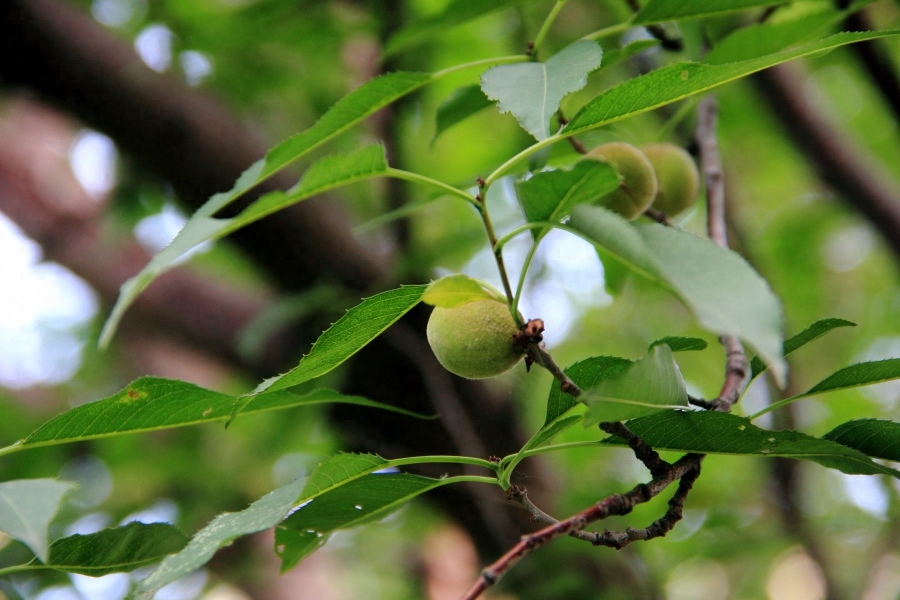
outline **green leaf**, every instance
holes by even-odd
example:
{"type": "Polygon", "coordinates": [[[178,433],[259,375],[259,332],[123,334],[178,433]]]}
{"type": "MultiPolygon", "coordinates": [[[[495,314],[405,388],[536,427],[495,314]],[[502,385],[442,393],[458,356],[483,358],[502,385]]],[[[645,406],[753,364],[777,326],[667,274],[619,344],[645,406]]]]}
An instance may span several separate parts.
{"type": "Polygon", "coordinates": [[[482,91],[479,85],[474,84],[469,86],[461,87],[456,90],[441,103],[436,112],[436,129],[433,137],[433,141],[445,131],[460,122],[493,104],[482,91]]]}
{"type": "Polygon", "coordinates": [[[276,528],[276,551],[282,560],[282,571],[292,568],[303,558],[325,543],[332,532],[341,529],[346,529],[383,518],[420,494],[452,481],[443,480],[402,473],[371,474],[336,487],[303,504],[276,528]]]}
{"type": "Polygon", "coordinates": [[[309,354],[303,357],[298,366],[274,380],[266,389],[268,392],[295,386],[320,376],[334,369],[361,349],[422,300],[423,295],[428,286],[424,285],[411,285],[380,293],[367,299],[350,310],[320,336],[313,346],[309,354]]]}
{"type": "MultiPolygon", "coordinates": [[[[7,451],[69,442],[225,420],[232,414],[237,397],[203,388],[187,382],[151,377],[138,379],[121,391],[109,397],[76,407],[48,421],[16,445],[9,447],[7,451]]],[[[286,390],[241,397],[244,407],[243,414],[325,403],[345,403],[386,409],[412,416],[416,414],[357,396],[346,396],[329,389],[320,389],[304,394],[286,390]]]]}
{"type": "MultiPolygon", "coordinates": [[[[863,453],[832,441],[817,438],[795,431],[769,431],[754,426],[747,419],[730,414],[711,411],[669,411],[627,422],[628,428],[655,449],[713,454],[773,456],[808,460],[850,474],[885,474],[900,478],[900,472],[876,463],[863,453]]],[[[603,443],[624,443],[613,436],[605,439],[603,443]]]]}
{"type": "Polygon", "coordinates": [[[581,398],[589,407],[584,419],[585,428],[606,421],[621,421],[647,415],[677,407],[688,407],[687,393],[684,382],[671,350],[667,345],[656,345],[647,354],[624,371],[603,381],[597,386],[587,391],[581,398]]]}
{"type": "Polygon", "coordinates": [[[49,525],[58,511],[65,495],[78,486],[73,483],[46,478],[8,481],[0,483],[0,532],[27,545],[41,561],[47,562],[49,549],[48,533],[49,525]]]}
{"type": "Polygon", "coordinates": [[[660,107],[695,94],[701,93],[721,85],[775,65],[800,57],[821,53],[847,44],[895,35],[900,32],[890,31],[841,33],[783,52],[742,61],[716,65],[687,62],[668,65],[646,74],[626,81],[598,95],[578,112],[560,133],[564,136],[569,136],[660,107]]]}
{"type": "Polygon", "coordinates": [[[787,3],[791,0],[649,0],[635,16],[633,21],[634,25],[648,24],[683,19],[698,18],[714,14],[765,6],[769,6],[787,3]]]}
{"type": "Polygon", "coordinates": [[[421,301],[433,306],[448,308],[458,306],[477,300],[485,299],[506,300],[487,290],[481,282],[462,274],[453,274],[439,279],[428,285],[422,297],[421,301]]]}
{"type": "MultiPolygon", "coordinates": [[[[570,171],[562,169],[536,173],[533,177],[517,183],[518,197],[528,222],[556,221],[568,216],[574,206],[583,203],[589,203],[617,189],[620,183],[618,174],[610,164],[594,160],[579,161],[570,171]]],[[[534,236],[540,237],[538,230],[531,230],[534,236]]]]}
{"type": "Polygon", "coordinates": [[[236,538],[261,531],[273,527],[284,518],[295,504],[304,484],[303,480],[298,480],[270,492],[242,511],[233,513],[224,513],[217,516],[205,527],[196,533],[184,549],[176,554],[168,556],[149,576],[139,582],[137,586],[136,600],[150,600],[158,589],[168,584],[206,564],[220,548],[229,544],[236,538]]]}
{"type": "Polygon", "coordinates": [[[900,378],[900,358],[894,358],[885,360],[860,363],[843,368],[821,381],[805,393],[794,398],[799,398],[832,391],[864,386],[900,378]]]}
{"type": "Polygon", "coordinates": [[[213,218],[206,204],[191,216],[170,244],[154,256],[141,272],[126,281],[121,287],[118,299],[102,330],[99,343],[101,347],[107,346],[124,313],[137,296],[158,277],[178,264],[186,253],[203,243],[219,239],[286,207],[333,188],[376,176],[384,175],[388,168],[383,147],[377,144],[362,147],[348,154],[323,157],[310,166],[296,185],[287,191],[274,191],[260,197],[236,216],[231,218],[213,218]]]}
{"type": "Polygon", "coordinates": [[[493,0],[489,3],[482,0],[452,0],[440,13],[420,20],[402,28],[389,38],[382,53],[386,56],[391,56],[406,48],[434,37],[452,27],[460,25],[493,12],[514,4],[521,0],[493,0]]]}
{"type": "Polygon", "coordinates": [[[307,479],[300,498],[300,502],[305,502],[321,494],[341,486],[350,481],[385,467],[387,461],[378,455],[365,454],[339,453],[326,458],[316,465],[307,479]]]}
{"type": "Polygon", "coordinates": [[[540,141],[549,137],[550,120],[557,110],[563,97],[584,87],[587,82],[587,75],[600,66],[603,51],[598,44],[590,40],[580,40],[570,45],[543,63],[535,62],[496,66],[482,74],[481,87],[487,97],[497,102],[501,113],[511,112],[522,127],[540,141]]]}
{"type": "MultiPolygon", "coordinates": [[[[568,366],[564,371],[569,378],[583,390],[594,388],[607,378],[620,374],[633,364],[630,360],[618,357],[606,356],[594,356],[568,366]]],[[[548,398],[544,427],[549,425],[577,404],[577,400],[572,396],[561,391],[559,383],[554,380],[548,398]]]]}
{"type": "Polygon", "coordinates": [[[187,544],[188,538],[176,528],[166,523],[156,523],[146,524],[138,522],[132,522],[124,526],[107,529],[87,535],[76,534],[53,542],[49,550],[49,559],[46,565],[31,563],[36,566],[97,577],[114,572],[129,572],[143,566],[158,562],[168,555],[179,551],[187,544]]]}
{"type": "Polygon", "coordinates": [[[672,336],[668,336],[653,342],[650,346],[651,349],[659,345],[668,345],[673,352],[692,351],[699,351],[704,350],[708,347],[708,343],[704,340],[700,338],[672,336]]]}
{"type": "Polygon", "coordinates": [[[603,64],[606,69],[637,54],[657,47],[661,44],[660,40],[654,38],[652,39],[641,39],[633,41],[621,48],[615,48],[606,51],[603,58],[603,64]]]}
{"type": "MultiPolygon", "coordinates": [[[[786,340],[783,346],[783,356],[787,356],[801,347],[813,341],[832,330],[841,327],[855,327],[856,323],[840,318],[826,318],[816,322],[800,333],[786,340]]],[[[756,377],[768,368],[759,357],[754,357],[751,362],[751,379],[756,377]]]]}
{"type": "Polygon", "coordinates": [[[871,419],[860,419],[843,423],[823,436],[823,439],[832,441],[857,450],[868,456],[900,463],[900,423],[885,420],[871,419]]]}
{"type": "Polygon", "coordinates": [[[787,368],[781,354],[782,346],[781,328],[782,314],[780,303],[768,285],[742,257],[707,240],[674,228],[657,225],[633,225],[609,211],[596,206],[578,205],[574,210],[569,226],[582,233],[589,240],[605,249],[637,273],[661,284],[679,297],[704,327],[718,334],[736,335],[754,347],[765,362],[773,368],[777,381],[784,382],[787,368]]]}

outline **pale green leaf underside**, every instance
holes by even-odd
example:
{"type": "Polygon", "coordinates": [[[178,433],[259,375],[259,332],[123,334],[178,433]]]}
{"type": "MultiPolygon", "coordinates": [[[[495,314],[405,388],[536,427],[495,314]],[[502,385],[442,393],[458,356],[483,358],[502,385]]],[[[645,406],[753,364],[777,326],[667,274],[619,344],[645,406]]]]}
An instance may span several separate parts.
{"type": "Polygon", "coordinates": [[[568,94],[579,90],[586,85],[588,74],[600,66],[602,51],[598,43],[588,40],[580,40],[564,49],[543,63],[533,62],[496,66],[482,74],[481,87],[487,97],[497,102],[501,113],[511,112],[522,127],[540,141],[548,138],[551,119],[558,109],[561,101],[568,94]]]}
{"type": "MultiPolygon", "coordinates": [[[[708,411],[669,411],[627,422],[628,427],[656,450],[669,450],[710,454],[747,455],[770,456],[809,460],[849,474],[885,474],[900,478],[900,472],[874,462],[863,453],[832,441],[817,438],[795,431],[769,431],[754,426],[746,419],[731,414],[708,411]]],[[[607,438],[604,443],[611,443],[615,438],[607,438]]]]}
{"type": "Polygon", "coordinates": [[[896,35],[899,31],[890,31],[841,33],[779,53],[747,60],[718,65],[687,62],[668,65],[644,75],[626,81],[598,95],[581,109],[564,128],[560,135],[568,136],[599,127],[618,120],[651,110],[692,95],[704,92],[718,86],[792,59],[824,52],[847,44],[896,35]]]}
{"type": "Polygon", "coordinates": [[[781,383],[785,380],[787,369],[782,353],[782,313],[780,303],[766,282],[736,253],[719,247],[710,241],[676,229],[659,225],[632,225],[617,215],[599,207],[581,205],[574,208],[570,226],[584,234],[587,239],[600,246],[637,273],[661,284],[675,293],[692,311],[699,322],[706,328],[718,334],[736,335],[753,346],[781,383]]]}
{"type": "Polygon", "coordinates": [[[51,544],[47,564],[32,563],[35,568],[47,568],[97,577],[114,572],[129,572],[141,567],[158,562],[168,555],[179,551],[187,544],[188,538],[176,528],[166,523],[156,523],[146,524],[138,522],[131,522],[124,526],[102,530],[95,533],[83,535],[78,534],[57,540],[51,544]]]}
{"type": "Polygon", "coordinates": [[[477,300],[491,299],[505,301],[487,290],[479,281],[462,274],[453,274],[441,278],[429,284],[421,299],[425,303],[433,306],[449,308],[462,305],[477,300]]]}
{"type": "Polygon", "coordinates": [[[208,562],[217,550],[239,537],[271,528],[283,519],[295,504],[304,484],[303,480],[298,480],[274,490],[253,503],[243,511],[218,515],[205,527],[196,533],[184,549],[176,554],[166,557],[156,570],[138,583],[136,600],[149,600],[158,589],[195,570],[208,562]]]}
{"type": "Polygon", "coordinates": [[[76,487],[74,483],[45,478],[46,479],[29,479],[0,482],[0,531],[29,547],[42,562],[47,562],[49,549],[48,530],[50,523],[58,511],[65,495],[76,487]]]}
{"type": "Polygon", "coordinates": [[[605,421],[622,421],[677,407],[688,408],[687,394],[684,382],[671,350],[667,345],[656,345],[651,348],[646,355],[622,372],[608,378],[592,389],[588,390],[580,399],[588,405],[588,410],[583,423],[586,428],[605,421]]]}
{"type": "Polygon", "coordinates": [[[231,218],[213,218],[205,206],[192,215],[170,244],[154,256],[141,272],[128,280],[122,285],[118,299],[102,330],[99,342],[101,346],[107,346],[124,313],[137,296],[158,277],[178,264],[186,252],[201,244],[217,240],[284,208],[333,188],[377,176],[385,175],[388,168],[383,149],[379,144],[362,147],[346,155],[325,156],[312,164],[295,186],[286,191],[274,191],[260,197],[236,216],[231,218]]]}

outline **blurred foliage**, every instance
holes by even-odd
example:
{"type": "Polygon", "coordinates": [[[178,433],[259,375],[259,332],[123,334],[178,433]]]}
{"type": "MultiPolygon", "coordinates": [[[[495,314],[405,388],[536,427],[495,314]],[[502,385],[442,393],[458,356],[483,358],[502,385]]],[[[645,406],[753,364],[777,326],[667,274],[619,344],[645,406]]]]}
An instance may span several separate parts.
{"type": "MultiPolygon", "coordinates": [[[[709,598],[760,598],[779,558],[798,544],[781,519],[780,505],[794,500],[828,561],[827,568],[849,597],[859,597],[876,580],[873,565],[880,555],[897,555],[900,490],[895,480],[869,483],[806,463],[796,466],[793,498],[782,498],[772,483],[772,460],[709,456],[679,526],[667,537],[616,552],[564,538],[530,559],[543,566],[511,573],[505,589],[518,598],[677,598],[678,578],[690,572],[709,598]],[[711,580],[722,575],[724,592],[711,580]]],[[[860,325],[837,331],[791,357],[791,389],[805,389],[845,364],[897,355],[900,344],[900,283],[896,259],[871,226],[818,181],[806,158],[790,143],[754,86],[744,80],[719,89],[720,137],[737,245],[784,301],[788,335],[819,319],[837,315],[860,325]]],[[[273,143],[307,127],[336,100],[383,69],[378,52],[392,28],[435,13],[449,3],[442,0],[389,1],[199,0],[193,2],[121,0],[133,16],[111,30],[131,41],[152,25],[164,25],[173,33],[171,75],[183,78],[183,52],[201,52],[213,68],[197,87],[220,98],[273,143]]],[[[0,461],[0,479],[52,477],[74,461],[93,456],[109,471],[110,492],[59,516],[59,528],[94,511],[112,524],[165,498],[177,504],[177,526],[195,532],[219,512],[240,509],[275,486],[302,475],[319,459],[339,448],[318,408],[245,417],[226,430],[218,424],[31,450],[0,461]]],[[[677,355],[690,392],[705,398],[718,393],[724,352],[671,296],[631,278],[613,300],[596,287],[590,293],[566,291],[557,258],[547,246],[537,258],[531,288],[543,290],[526,308],[568,335],[553,337],[553,354],[562,365],[592,354],[639,358],[652,340],[671,335],[703,337],[711,343],[708,350],[677,355]]],[[[461,185],[472,184],[529,141],[511,116],[484,110],[433,140],[435,109],[456,87],[477,83],[478,72],[464,71],[428,87],[391,109],[390,126],[398,145],[391,165],[461,185]]],[[[445,525],[424,500],[384,522],[341,534],[322,553],[339,565],[334,589],[340,598],[422,598],[420,541],[445,525]]],[[[896,173],[900,128],[849,48],[803,62],[809,73],[805,88],[845,135],[896,173]]],[[[411,235],[396,268],[410,277],[427,277],[459,270],[493,281],[478,215],[465,203],[439,198],[408,217],[411,235]]],[[[434,71],[460,62],[521,52],[553,3],[534,0],[500,10],[426,40],[388,60],[390,69],[434,71]]],[[[120,350],[98,356],[89,341],[83,368],[76,378],[58,388],[0,394],[0,441],[11,443],[57,412],[120,388],[143,368],[120,350]]],[[[557,516],[568,515],[609,494],[628,489],[647,476],[624,449],[560,451],[544,458],[554,468],[557,516]]],[[[796,425],[817,436],[847,419],[866,416],[900,419],[900,397],[895,383],[804,400],[790,409],[796,425]]],[[[136,221],[177,198],[125,159],[121,165],[114,226],[125,236],[136,221]]],[[[212,578],[259,591],[278,576],[269,541],[226,550],[211,564],[212,578]],[[258,557],[241,568],[247,554],[258,557]]],[[[547,56],[588,32],[619,22],[627,12],[624,2],[569,1],[542,50],[547,56]]],[[[519,369],[501,379],[512,389],[529,428],[541,425],[550,378],[545,372],[519,369]]],[[[670,106],[582,136],[587,145],[613,140],[653,142],[675,112],[670,106]]],[[[564,100],[563,112],[570,116],[588,98],[625,77],[670,58],[657,48],[595,74],[586,89],[564,100]]],[[[395,206],[379,181],[342,189],[341,201],[361,224],[395,206]]],[[[196,268],[255,281],[252,268],[225,242],[193,263],[196,268]]],[[[664,497],[602,527],[644,526],[664,511],[664,497]]],[[[780,392],[763,379],[755,383],[736,410],[748,415],[780,392]]],[[[508,229],[516,205],[500,184],[491,198],[499,230],[508,229]]],[[[900,26],[899,5],[882,0],[868,12],[880,29],[900,26]]],[[[380,116],[331,144],[346,150],[378,135],[380,116]]],[[[711,30],[727,31],[756,15],[754,11],[711,21],[711,30]]],[[[675,141],[689,145],[693,115],[673,124],[675,141]]],[[[253,384],[229,373],[218,384],[237,394],[253,384]]],[[[404,183],[402,202],[429,199],[430,191],[404,183]]],[[[688,230],[702,231],[704,216],[698,208],[679,224],[688,230]]],[[[22,550],[14,544],[0,551],[0,565],[14,564],[22,550]]],[[[575,428],[557,441],[596,439],[598,433],[575,428]]],[[[552,162],[572,158],[571,148],[561,143],[546,158],[552,162]]],[[[900,66],[900,44],[893,39],[880,45],[900,66]]],[[[529,485],[529,462],[524,462],[517,483],[529,485]]],[[[607,53],[621,42],[608,37],[600,41],[607,53]]],[[[79,2],[97,15],[101,0],[79,2]]],[[[522,260],[509,245],[513,273],[522,260]]],[[[362,234],[364,240],[378,241],[381,229],[362,234]]],[[[88,477],[82,487],[99,485],[88,477]]]]}

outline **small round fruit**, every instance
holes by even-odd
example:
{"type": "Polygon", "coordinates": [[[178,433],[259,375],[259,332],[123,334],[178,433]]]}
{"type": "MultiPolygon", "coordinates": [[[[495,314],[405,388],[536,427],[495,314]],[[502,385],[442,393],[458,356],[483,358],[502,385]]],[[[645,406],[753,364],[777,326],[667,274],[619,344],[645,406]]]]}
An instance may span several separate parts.
{"type": "Polygon", "coordinates": [[[633,220],[643,213],[651,204],[656,196],[658,189],[656,174],[650,161],[638,148],[623,142],[610,142],[594,148],[584,156],[588,159],[602,160],[614,167],[621,179],[619,189],[593,202],[617,213],[628,220],[633,220]]]}
{"type": "Polygon", "coordinates": [[[437,359],[448,371],[468,379],[481,379],[498,375],[514,367],[523,357],[525,351],[514,344],[514,336],[519,330],[505,303],[491,299],[484,299],[449,308],[436,306],[429,319],[426,332],[429,343],[437,359]]]}
{"type": "Polygon", "coordinates": [[[641,149],[653,166],[658,180],[658,192],[651,206],[671,217],[675,216],[683,212],[693,205],[699,196],[700,181],[698,169],[691,155],[681,147],[668,143],[656,143],[643,146],[641,149]]]}

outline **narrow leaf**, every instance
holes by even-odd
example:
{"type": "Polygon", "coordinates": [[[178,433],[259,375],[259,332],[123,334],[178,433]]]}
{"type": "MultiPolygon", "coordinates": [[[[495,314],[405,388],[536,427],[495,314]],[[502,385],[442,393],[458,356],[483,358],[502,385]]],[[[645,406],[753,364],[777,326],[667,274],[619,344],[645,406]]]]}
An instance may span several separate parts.
{"type": "Polygon", "coordinates": [[[41,561],[47,562],[49,549],[48,531],[50,523],[57,513],[65,495],[76,487],[74,483],[61,481],[54,479],[26,479],[0,482],[0,532],[27,545],[41,561]]]}
{"type": "Polygon", "coordinates": [[[422,297],[421,301],[433,306],[444,307],[456,307],[476,300],[487,299],[494,299],[506,301],[486,289],[482,283],[463,274],[453,274],[439,279],[428,285],[422,297]]]}
{"type": "Polygon", "coordinates": [[[742,257],[707,240],[673,228],[656,225],[633,225],[611,212],[595,206],[580,205],[574,208],[570,225],[639,274],[661,284],[679,297],[704,327],[718,334],[736,335],[754,347],[766,363],[772,366],[777,380],[783,382],[786,377],[787,368],[783,358],[781,333],[782,313],[780,303],[765,281],[742,257]]]}
{"type": "MultiPolygon", "coordinates": [[[[786,340],[783,346],[783,356],[787,356],[801,347],[817,339],[823,335],[836,328],[843,327],[855,327],[856,323],[840,318],[826,318],[816,322],[800,333],[786,340]]],[[[765,363],[758,357],[754,357],[751,362],[752,379],[756,377],[767,369],[765,363]]]]}
{"type": "Polygon", "coordinates": [[[475,84],[459,88],[444,100],[436,111],[436,127],[433,139],[434,140],[448,129],[492,104],[482,91],[480,85],[475,84]]]}
{"type": "Polygon", "coordinates": [[[362,303],[351,309],[319,337],[308,354],[302,359],[297,367],[276,379],[266,390],[273,391],[294,386],[318,377],[334,369],[361,349],[422,300],[423,295],[428,286],[424,285],[411,285],[384,292],[366,299],[362,303]]]}
{"type": "Polygon", "coordinates": [[[805,393],[794,398],[799,398],[837,390],[858,387],[895,379],[900,379],[900,358],[860,363],[839,370],[817,384],[805,393]]]}
{"type": "MultiPolygon", "coordinates": [[[[583,390],[594,388],[601,382],[622,372],[632,365],[632,361],[620,357],[604,356],[594,356],[575,363],[564,370],[567,376],[583,390]]],[[[544,427],[548,426],[577,404],[577,400],[572,396],[565,393],[561,390],[558,382],[554,381],[548,397],[547,408],[544,427]]]]}
{"type": "Polygon", "coordinates": [[[692,351],[699,351],[704,350],[709,346],[705,339],[689,337],[668,336],[655,341],[651,344],[650,348],[660,345],[668,345],[673,352],[692,351]]]}
{"type": "Polygon", "coordinates": [[[544,63],[535,62],[496,66],[485,72],[481,79],[481,87],[487,97],[497,102],[501,113],[511,112],[522,127],[540,141],[548,137],[551,117],[558,111],[561,100],[568,94],[582,89],[587,84],[587,75],[600,66],[602,51],[598,44],[590,40],[580,40],[562,50],[544,63]]]}
{"type": "Polygon", "coordinates": [[[672,351],[667,345],[656,345],[645,356],[633,364],[626,370],[601,382],[598,386],[588,391],[582,398],[589,407],[584,420],[585,427],[592,426],[604,421],[621,421],[651,414],[676,407],[688,408],[687,392],[679,369],[674,360],[672,351]]]}
{"type": "MultiPolygon", "coordinates": [[[[137,380],[121,391],[109,397],[76,407],[48,421],[19,443],[18,449],[62,443],[225,420],[231,416],[237,397],[213,391],[182,381],[151,377],[145,377],[137,380]]],[[[413,416],[413,413],[356,396],[346,396],[332,390],[320,389],[304,394],[284,390],[239,398],[246,404],[242,413],[251,413],[324,403],[346,403],[381,408],[413,416]]]]}
{"type": "MultiPolygon", "coordinates": [[[[715,454],[773,456],[808,460],[850,474],[885,474],[900,478],[900,472],[874,462],[863,453],[835,442],[792,431],[768,431],[752,425],[749,420],[732,414],[709,411],[667,411],[627,422],[628,428],[655,449],[715,454]]],[[[618,438],[609,437],[603,443],[623,443],[618,438]]]]}
{"type": "Polygon", "coordinates": [[[698,18],[714,14],[765,6],[769,6],[787,3],[791,0],[649,0],[637,14],[636,13],[633,23],[638,25],[693,18],[698,18]]]}
{"type": "Polygon", "coordinates": [[[220,239],[270,214],[335,187],[382,175],[388,170],[383,148],[379,145],[364,146],[346,155],[323,157],[313,164],[294,187],[286,191],[274,191],[260,197],[234,218],[213,218],[206,205],[197,211],[185,224],[171,243],[154,256],[141,272],[129,279],[122,285],[118,299],[102,330],[99,343],[101,347],[107,346],[124,313],[137,296],[158,277],[178,264],[185,254],[200,244],[220,239]]]}
{"type": "Polygon", "coordinates": [[[168,584],[206,564],[219,549],[239,537],[271,528],[284,518],[294,505],[304,484],[303,480],[298,480],[274,490],[253,503],[243,511],[218,515],[205,527],[195,534],[186,547],[176,554],[166,557],[156,570],[137,584],[136,600],[150,600],[158,589],[168,584]]]}
{"type": "MultiPolygon", "coordinates": [[[[615,190],[619,185],[619,177],[614,168],[608,163],[592,160],[579,161],[570,171],[562,169],[537,173],[531,178],[517,183],[518,196],[527,221],[536,222],[559,220],[569,215],[573,207],[578,204],[592,202],[615,190]]],[[[536,230],[531,230],[536,238],[541,234],[536,230]]]]}
{"type": "Polygon", "coordinates": [[[326,542],[331,533],[339,529],[346,529],[383,518],[421,494],[451,481],[435,479],[402,473],[384,473],[365,476],[335,488],[302,505],[276,528],[276,551],[282,560],[282,571],[292,568],[303,558],[326,542]]]}
{"type": "Polygon", "coordinates": [[[96,577],[115,572],[129,572],[143,566],[158,562],[168,555],[179,551],[187,544],[188,538],[176,528],[166,523],[156,523],[146,524],[138,522],[132,522],[122,527],[112,528],[85,535],[78,534],[57,540],[50,546],[48,562],[44,565],[34,564],[36,566],[96,577]]]}
{"type": "Polygon", "coordinates": [[[857,450],[868,456],[896,462],[900,462],[900,423],[885,420],[871,419],[862,419],[845,422],[823,436],[823,439],[829,440],[857,450]]]}
{"type": "Polygon", "coordinates": [[[560,133],[564,136],[569,136],[647,111],[708,90],[778,64],[797,58],[827,51],[847,44],[896,35],[899,31],[890,31],[841,33],[785,51],[761,57],[719,65],[715,65],[687,62],[668,65],[644,75],[626,81],[598,95],[578,112],[560,133]]]}

